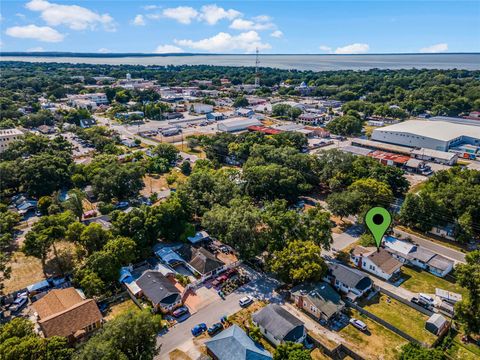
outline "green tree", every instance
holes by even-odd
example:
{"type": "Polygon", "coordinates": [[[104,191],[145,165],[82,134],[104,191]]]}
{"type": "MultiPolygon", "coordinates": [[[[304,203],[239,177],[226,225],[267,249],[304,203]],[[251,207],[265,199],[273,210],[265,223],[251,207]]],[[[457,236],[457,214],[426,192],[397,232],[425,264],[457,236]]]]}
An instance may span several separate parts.
{"type": "Polygon", "coordinates": [[[256,254],[263,245],[260,228],[261,220],[260,210],[246,198],[241,199],[237,198],[230,202],[228,207],[220,205],[214,205],[211,210],[204,214],[202,221],[202,226],[208,230],[210,234],[239,251],[242,257],[247,258],[256,254]]]}
{"type": "Polygon", "coordinates": [[[192,169],[191,165],[189,161],[183,161],[180,167],[181,172],[185,175],[187,176],[191,174],[192,169]]]}
{"type": "Polygon", "coordinates": [[[84,228],[80,236],[79,240],[79,244],[86,250],[88,254],[92,254],[97,251],[101,250],[105,244],[109,241],[112,236],[110,231],[103,228],[100,224],[96,223],[91,223],[84,228]]]}
{"type": "Polygon", "coordinates": [[[162,143],[158,145],[153,149],[152,153],[160,158],[167,160],[168,164],[173,163],[178,159],[179,151],[174,145],[165,143],[162,143]]]}
{"type": "Polygon", "coordinates": [[[284,344],[280,344],[275,350],[273,356],[273,360],[311,360],[310,352],[304,348],[302,344],[291,342],[285,342],[284,344]]]}
{"type": "Polygon", "coordinates": [[[237,108],[244,107],[248,106],[249,104],[248,100],[243,96],[240,96],[236,98],[233,104],[233,107],[237,108]]]}
{"type": "Polygon", "coordinates": [[[279,278],[288,283],[296,284],[309,281],[320,281],[326,273],[327,269],[326,265],[321,255],[321,248],[312,241],[305,241],[293,240],[288,243],[286,247],[282,250],[274,252],[272,258],[269,263],[270,268],[273,272],[278,274],[279,278]]]}
{"type": "Polygon", "coordinates": [[[443,360],[446,358],[442,351],[439,349],[432,348],[432,349],[425,348],[415,344],[409,343],[401,347],[401,352],[399,358],[401,360],[443,360]]]}
{"type": "Polygon", "coordinates": [[[156,345],[157,335],[161,328],[161,316],[152,314],[148,309],[142,311],[129,311],[118,316],[114,319],[106,323],[103,328],[86,343],[79,351],[75,358],[78,360],[88,360],[109,359],[148,360],[152,359],[157,355],[159,350],[156,345]]]}
{"type": "Polygon", "coordinates": [[[58,190],[66,185],[70,182],[70,168],[69,170],[70,159],[63,157],[45,153],[41,154],[35,155],[23,162],[20,172],[20,181],[22,184],[24,189],[30,194],[37,197],[51,194],[53,191],[58,190]]]}
{"type": "Polygon", "coordinates": [[[333,241],[332,236],[332,232],[331,230],[333,226],[330,218],[331,214],[320,207],[318,206],[309,209],[302,215],[302,224],[300,234],[302,240],[307,241],[311,241],[326,250],[330,249],[330,245],[333,241]]]}
{"type": "MultiPolygon", "coordinates": [[[[66,234],[68,224],[74,222],[74,215],[68,211],[60,214],[41,217],[39,221],[33,225],[32,229],[26,234],[22,249],[23,252],[28,256],[33,256],[42,260],[42,264],[45,265],[45,261],[51,249],[52,249],[56,259],[58,260],[58,252],[56,247],[56,243],[64,239],[66,234]]],[[[61,271],[63,271],[60,262],[57,261],[61,271]]]]}
{"type": "Polygon", "coordinates": [[[66,339],[61,337],[40,338],[33,330],[34,324],[25,318],[14,318],[9,322],[0,326],[0,358],[3,360],[28,360],[32,359],[47,360],[53,359],[57,360],[70,360],[73,354],[74,350],[70,348],[66,339]]]}
{"type": "Polygon", "coordinates": [[[71,211],[76,217],[77,215],[78,220],[81,221],[83,216],[83,200],[84,200],[86,196],[85,195],[81,190],[77,189],[73,189],[68,192],[69,197],[66,201],[65,204],[65,208],[71,211]]]}
{"type": "Polygon", "coordinates": [[[348,136],[360,134],[363,126],[362,120],[354,116],[349,115],[345,115],[340,117],[335,118],[329,122],[326,126],[327,130],[328,130],[334,134],[348,136]]]}
{"type": "Polygon", "coordinates": [[[455,271],[458,284],[464,287],[468,290],[468,297],[464,297],[461,301],[457,303],[455,308],[456,312],[456,316],[463,324],[467,334],[473,333],[480,334],[480,250],[476,250],[467,254],[465,258],[467,264],[457,264],[455,271]]]}

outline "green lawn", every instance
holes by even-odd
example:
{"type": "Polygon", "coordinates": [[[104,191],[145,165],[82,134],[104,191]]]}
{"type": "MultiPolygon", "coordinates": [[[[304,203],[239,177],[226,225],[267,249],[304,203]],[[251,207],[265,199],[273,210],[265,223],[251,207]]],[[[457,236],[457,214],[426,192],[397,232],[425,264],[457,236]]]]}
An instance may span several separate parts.
{"type": "Polygon", "coordinates": [[[427,344],[431,344],[435,341],[437,337],[425,329],[425,323],[428,318],[427,316],[406,305],[399,302],[394,299],[390,299],[390,302],[386,302],[388,296],[381,294],[364,303],[363,308],[384,320],[418,340],[427,344]]]}
{"type": "Polygon", "coordinates": [[[465,297],[467,293],[467,290],[455,283],[443,278],[438,277],[426,271],[423,271],[415,268],[404,266],[402,269],[403,276],[407,279],[400,285],[403,287],[411,291],[416,293],[420,292],[432,294],[435,294],[435,288],[439,288],[453,292],[462,294],[465,297]]]}
{"type": "Polygon", "coordinates": [[[388,329],[356,311],[353,308],[351,316],[361,320],[368,326],[369,333],[362,332],[351,325],[348,325],[338,333],[349,343],[349,347],[353,350],[365,355],[367,358],[378,359],[397,359],[400,352],[400,348],[409,342],[388,329]]]}

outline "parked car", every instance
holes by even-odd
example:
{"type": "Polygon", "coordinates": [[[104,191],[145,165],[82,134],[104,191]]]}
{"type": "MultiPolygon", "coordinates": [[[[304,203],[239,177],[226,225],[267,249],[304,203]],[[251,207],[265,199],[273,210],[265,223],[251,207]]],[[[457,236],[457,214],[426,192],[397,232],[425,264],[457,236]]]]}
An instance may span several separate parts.
{"type": "Polygon", "coordinates": [[[191,330],[192,335],[196,337],[203,333],[203,332],[207,331],[207,327],[205,323],[201,323],[199,324],[198,324],[194,327],[191,330]]]}
{"type": "Polygon", "coordinates": [[[360,320],[353,318],[352,317],[349,321],[353,326],[363,331],[366,331],[367,329],[367,325],[363,322],[360,320]]]}
{"type": "Polygon", "coordinates": [[[427,303],[432,305],[434,304],[434,300],[430,295],[422,293],[419,293],[419,299],[427,303]]]}
{"type": "Polygon", "coordinates": [[[421,298],[413,297],[411,300],[411,302],[420,306],[428,310],[432,310],[433,308],[433,306],[429,303],[425,301],[421,298]]]}
{"type": "Polygon", "coordinates": [[[253,297],[249,296],[245,296],[239,300],[239,304],[241,307],[245,307],[249,305],[254,301],[253,297]]]}
{"type": "Polygon", "coordinates": [[[28,301],[28,297],[24,296],[20,296],[22,297],[17,297],[10,307],[9,310],[13,313],[15,313],[19,311],[26,305],[28,301]]]}
{"type": "Polygon", "coordinates": [[[181,307],[180,307],[173,312],[173,316],[177,318],[187,313],[188,313],[188,308],[184,306],[183,306],[181,307]]]}
{"type": "Polygon", "coordinates": [[[220,322],[213,324],[207,331],[210,336],[216,335],[215,334],[223,329],[223,326],[221,322],[220,322]]]}
{"type": "Polygon", "coordinates": [[[215,287],[221,284],[227,280],[228,278],[228,276],[224,275],[222,275],[218,277],[212,282],[213,287],[214,286],[215,287]]]}

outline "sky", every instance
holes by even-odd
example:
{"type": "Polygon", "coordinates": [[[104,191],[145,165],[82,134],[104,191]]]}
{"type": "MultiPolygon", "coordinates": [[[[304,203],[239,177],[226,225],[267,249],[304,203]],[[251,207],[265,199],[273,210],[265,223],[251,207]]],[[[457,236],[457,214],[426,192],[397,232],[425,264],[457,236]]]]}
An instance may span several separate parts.
{"type": "Polygon", "coordinates": [[[399,53],[480,52],[480,0],[470,1],[309,1],[187,1],[99,0],[95,1],[83,0],[66,1],[58,0],[3,0],[0,12],[1,51],[45,51],[109,53],[252,53],[258,48],[261,53],[288,54],[344,54],[399,53]]]}

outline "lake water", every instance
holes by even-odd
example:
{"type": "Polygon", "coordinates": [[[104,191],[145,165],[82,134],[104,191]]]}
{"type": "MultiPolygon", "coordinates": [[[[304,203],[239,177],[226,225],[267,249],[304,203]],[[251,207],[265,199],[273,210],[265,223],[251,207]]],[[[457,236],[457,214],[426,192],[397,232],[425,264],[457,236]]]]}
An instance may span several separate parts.
{"type": "MultiPolygon", "coordinates": [[[[413,68],[424,69],[455,69],[480,70],[480,53],[474,54],[402,54],[380,55],[276,55],[260,54],[261,66],[285,69],[291,69],[321,71],[326,70],[366,70],[374,68],[385,69],[408,69],[413,68]]],[[[255,55],[189,55],[177,56],[173,55],[163,56],[136,56],[114,57],[91,57],[43,56],[0,56],[0,61],[48,62],[69,63],[104,64],[118,65],[122,64],[133,65],[155,65],[159,66],[172,65],[198,65],[255,66],[255,55]]]]}

